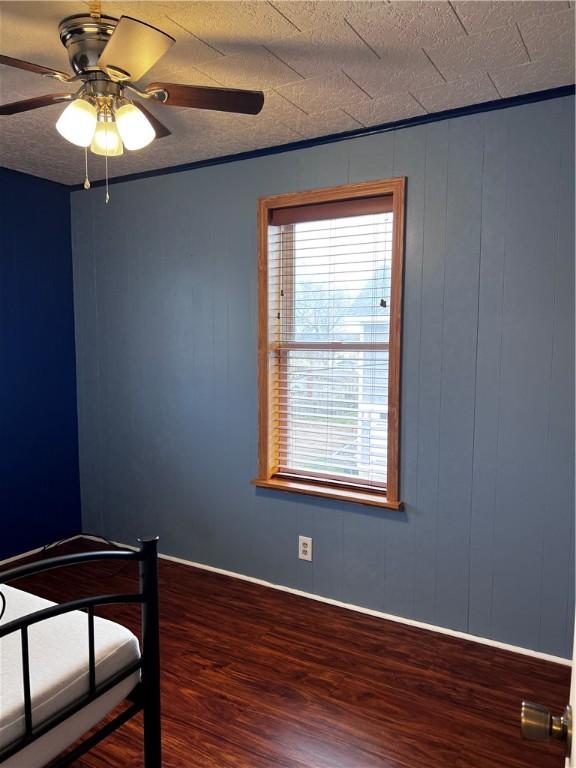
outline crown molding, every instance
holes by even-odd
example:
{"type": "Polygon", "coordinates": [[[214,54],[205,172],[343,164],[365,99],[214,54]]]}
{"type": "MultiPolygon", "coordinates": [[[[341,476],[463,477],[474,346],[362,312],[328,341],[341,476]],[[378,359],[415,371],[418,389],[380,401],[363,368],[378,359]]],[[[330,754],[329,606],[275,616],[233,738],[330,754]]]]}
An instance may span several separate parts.
{"type": "MultiPolygon", "coordinates": [[[[241,153],[216,157],[194,162],[110,178],[108,184],[114,184],[183,172],[192,170],[289,152],[402,129],[457,118],[574,95],[575,84],[550,89],[458,108],[435,113],[431,113],[397,121],[314,138],[271,147],[262,148],[241,153]]],[[[82,183],[68,186],[71,191],[83,190],[82,183]]],[[[104,180],[92,181],[91,188],[105,185],[104,180]]]]}

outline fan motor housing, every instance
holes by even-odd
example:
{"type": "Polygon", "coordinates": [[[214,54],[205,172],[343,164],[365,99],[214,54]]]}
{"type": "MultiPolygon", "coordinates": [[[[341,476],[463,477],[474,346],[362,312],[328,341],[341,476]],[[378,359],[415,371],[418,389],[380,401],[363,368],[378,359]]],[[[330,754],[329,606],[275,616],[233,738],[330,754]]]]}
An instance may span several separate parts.
{"type": "Polygon", "coordinates": [[[76,75],[80,75],[84,73],[98,70],[97,63],[101,54],[111,37],[119,20],[114,17],[103,15],[96,19],[87,14],[78,14],[64,18],[59,25],[60,40],[67,49],[71,66],[76,75]]]}

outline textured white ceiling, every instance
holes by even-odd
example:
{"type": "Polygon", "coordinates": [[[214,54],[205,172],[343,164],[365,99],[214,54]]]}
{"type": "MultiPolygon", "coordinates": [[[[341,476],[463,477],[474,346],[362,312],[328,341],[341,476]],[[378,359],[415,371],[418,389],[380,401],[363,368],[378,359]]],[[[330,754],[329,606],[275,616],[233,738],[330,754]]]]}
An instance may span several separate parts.
{"type": "MultiPolygon", "coordinates": [[[[154,142],[147,148],[110,161],[110,176],[131,174],[300,140],[574,83],[574,2],[506,0],[420,1],[346,1],[238,0],[234,2],[102,2],[102,12],[118,17],[125,13],[153,24],[177,38],[177,45],[142,79],[265,90],[266,104],[260,116],[241,116],[152,105],[153,110],[172,131],[172,136],[154,142]]],[[[84,174],[84,153],[61,138],[53,126],[64,106],[57,105],[0,119],[0,165],[69,184],[82,182],[84,174]]],[[[64,16],[86,11],[86,2],[0,2],[0,53],[67,70],[68,56],[59,39],[57,25],[64,16]]],[[[74,88],[25,72],[0,66],[0,103],[74,88]]],[[[103,178],[104,160],[90,154],[91,178],[103,178]]]]}

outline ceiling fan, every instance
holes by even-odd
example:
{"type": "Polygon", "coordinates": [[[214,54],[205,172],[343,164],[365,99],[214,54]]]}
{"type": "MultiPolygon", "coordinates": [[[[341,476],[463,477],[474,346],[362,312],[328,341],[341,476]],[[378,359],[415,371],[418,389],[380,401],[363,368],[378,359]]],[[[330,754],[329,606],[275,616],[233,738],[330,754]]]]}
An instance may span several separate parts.
{"type": "Polygon", "coordinates": [[[76,93],[55,93],[6,104],[0,106],[0,115],[11,115],[63,102],[70,102],[56,123],[56,128],[63,137],[80,147],[90,148],[93,153],[109,157],[121,155],[124,147],[129,150],[142,149],[154,139],[170,135],[168,128],[140,102],[133,102],[127,95],[159,104],[181,107],[256,115],[261,111],[264,101],[263,92],[255,91],[155,82],[142,86],[136,84],[176,42],[171,36],[146,23],[127,16],[117,18],[100,14],[98,2],[92,2],[91,12],[66,17],[59,24],[60,39],[67,50],[73,74],[67,73],[0,54],[0,64],[40,74],[64,83],[81,83],[76,93]]]}

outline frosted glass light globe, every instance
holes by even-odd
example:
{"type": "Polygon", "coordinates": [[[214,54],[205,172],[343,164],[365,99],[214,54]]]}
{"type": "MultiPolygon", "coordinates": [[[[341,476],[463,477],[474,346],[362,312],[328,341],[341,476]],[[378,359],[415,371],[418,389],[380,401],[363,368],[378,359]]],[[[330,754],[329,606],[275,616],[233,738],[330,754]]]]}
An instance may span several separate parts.
{"type": "Polygon", "coordinates": [[[130,103],[128,103],[115,110],[115,118],[119,133],[127,150],[138,150],[150,144],[156,136],[155,130],[150,122],[142,112],[137,107],[130,103]]]}
{"type": "Polygon", "coordinates": [[[91,143],[96,129],[97,117],[97,110],[93,105],[82,99],[76,99],[64,109],[56,124],[56,129],[65,139],[74,144],[81,147],[88,147],[91,143]]]}
{"type": "Polygon", "coordinates": [[[123,145],[115,123],[106,121],[98,121],[90,149],[94,154],[111,157],[115,156],[119,156],[123,154],[123,145]]]}

